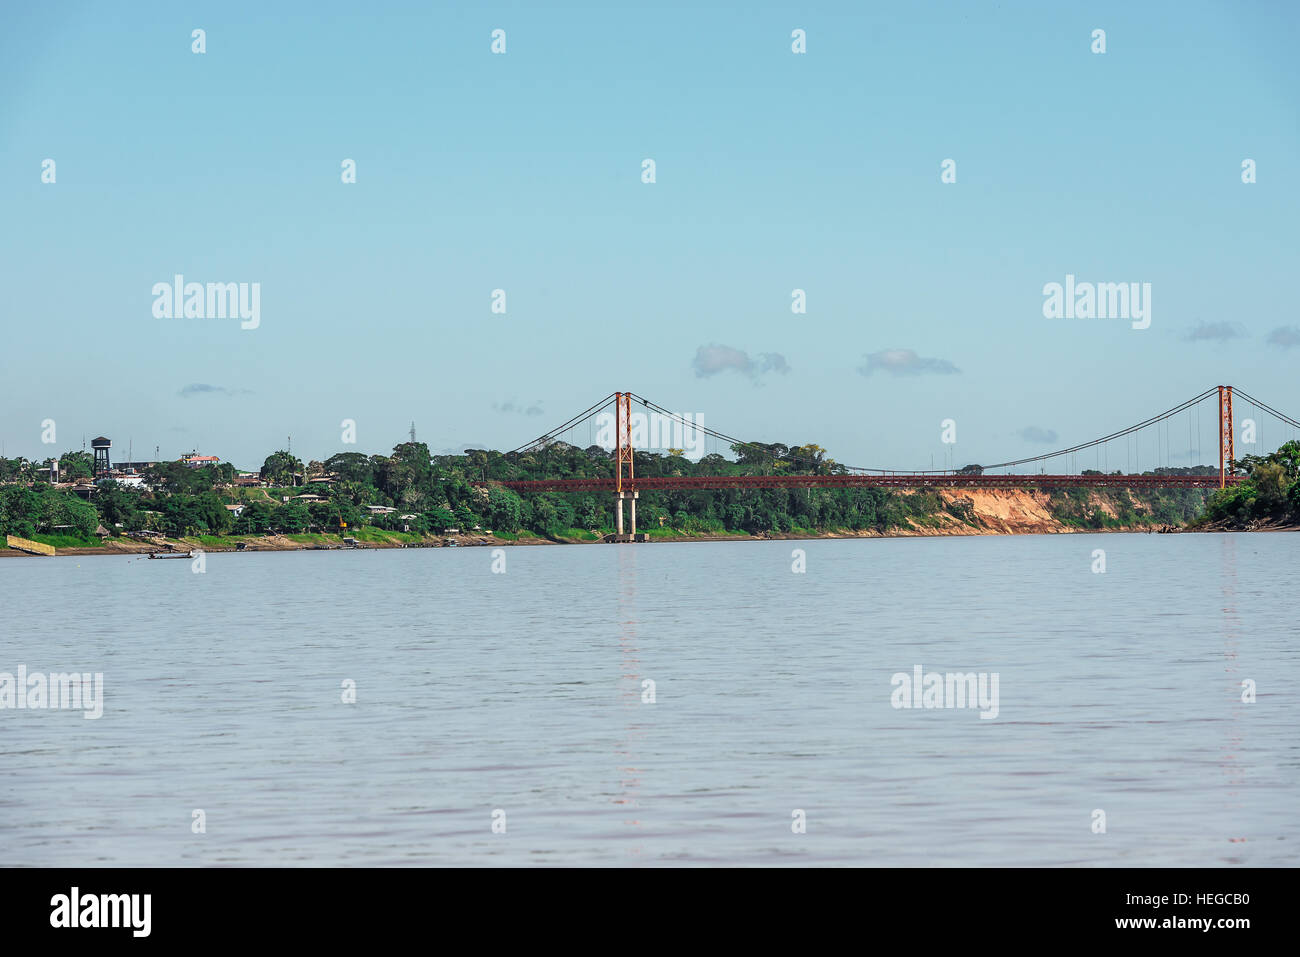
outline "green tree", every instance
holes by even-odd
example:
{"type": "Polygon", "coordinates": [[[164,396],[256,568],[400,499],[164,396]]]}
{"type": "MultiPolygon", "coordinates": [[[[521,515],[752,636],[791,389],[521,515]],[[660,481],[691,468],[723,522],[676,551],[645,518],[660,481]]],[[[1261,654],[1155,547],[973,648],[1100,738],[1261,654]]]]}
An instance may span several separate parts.
{"type": "Polygon", "coordinates": [[[291,534],[301,533],[306,531],[311,519],[307,508],[303,504],[291,502],[282,506],[277,517],[281,531],[291,534]]]}
{"type": "Polygon", "coordinates": [[[261,478],[271,484],[277,486],[291,486],[295,484],[294,476],[302,471],[302,462],[283,450],[278,450],[266,458],[260,471],[261,478]]]}
{"type": "Polygon", "coordinates": [[[374,469],[370,458],[360,453],[352,452],[336,453],[324,461],[324,466],[327,471],[335,473],[341,481],[356,483],[362,486],[374,486],[374,469]]]}
{"type": "Polygon", "coordinates": [[[236,530],[247,534],[264,534],[271,530],[276,521],[276,507],[267,502],[258,500],[253,502],[246,506],[236,524],[236,530]]]}
{"type": "Polygon", "coordinates": [[[496,486],[489,489],[486,516],[487,521],[492,529],[510,532],[518,531],[521,527],[522,501],[519,495],[510,489],[496,486]]]}
{"type": "Polygon", "coordinates": [[[12,485],[0,488],[0,533],[29,538],[36,533],[38,526],[43,519],[44,505],[43,494],[25,486],[12,485]]]}
{"type": "Polygon", "coordinates": [[[577,508],[577,519],[579,527],[590,530],[601,528],[605,523],[606,518],[605,513],[593,495],[584,495],[577,508]]]}
{"type": "Polygon", "coordinates": [[[426,511],[425,516],[428,528],[438,534],[455,525],[455,519],[452,513],[447,509],[439,506],[426,511]]]}
{"type": "Polygon", "coordinates": [[[92,506],[74,495],[61,492],[48,492],[42,496],[42,527],[52,530],[56,526],[71,526],[72,533],[85,537],[93,534],[99,523],[99,515],[92,506]]]}
{"type": "Polygon", "coordinates": [[[134,531],[143,528],[143,515],[140,505],[141,493],[115,482],[109,481],[98,486],[94,504],[100,514],[103,524],[111,531],[115,531],[119,525],[126,531],[134,531]]]}
{"type": "Polygon", "coordinates": [[[472,510],[464,505],[459,505],[453,512],[457,526],[463,532],[468,532],[476,524],[478,524],[478,518],[472,510]]]}
{"type": "MultiPolygon", "coordinates": [[[[74,481],[80,478],[88,478],[93,476],[93,453],[82,451],[68,451],[59,456],[61,481],[74,481]]],[[[46,460],[45,465],[49,465],[51,460],[46,460]]]]}
{"type": "Polygon", "coordinates": [[[217,467],[207,466],[200,468],[192,468],[179,461],[158,462],[144,470],[144,481],[152,489],[169,494],[184,494],[195,495],[212,490],[219,480],[220,474],[217,467]]]}

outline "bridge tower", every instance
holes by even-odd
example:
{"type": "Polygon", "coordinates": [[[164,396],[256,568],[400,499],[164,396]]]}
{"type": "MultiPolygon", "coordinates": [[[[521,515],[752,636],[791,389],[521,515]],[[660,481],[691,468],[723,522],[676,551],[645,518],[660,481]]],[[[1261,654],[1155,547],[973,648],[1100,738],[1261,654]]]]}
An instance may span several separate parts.
{"type": "Polygon", "coordinates": [[[616,500],[615,504],[616,520],[616,531],[619,536],[624,535],[624,520],[623,503],[626,499],[630,504],[631,535],[636,536],[636,504],[638,493],[634,487],[634,452],[631,440],[630,409],[631,393],[615,392],[616,418],[616,500]],[[623,486],[626,478],[627,488],[623,486]]]}
{"type": "Polygon", "coordinates": [[[1218,389],[1219,417],[1219,444],[1220,488],[1226,487],[1226,476],[1231,472],[1233,459],[1235,459],[1233,413],[1233,387],[1219,385],[1218,389]]]}

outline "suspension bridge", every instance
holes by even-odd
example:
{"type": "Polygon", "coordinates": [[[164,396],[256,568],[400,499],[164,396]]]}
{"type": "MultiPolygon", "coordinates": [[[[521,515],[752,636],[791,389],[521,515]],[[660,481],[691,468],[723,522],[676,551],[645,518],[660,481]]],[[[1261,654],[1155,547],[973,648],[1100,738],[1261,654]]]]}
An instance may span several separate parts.
{"type": "Polygon", "coordinates": [[[474,483],[505,486],[518,492],[591,491],[614,495],[618,535],[624,533],[624,502],[630,505],[631,533],[636,534],[636,503],[641,491],[797,488],[1039,488],[1222,489],[1245,480],[1236,470],[1236,433],[1241,427],[1245,441],[1262,451],[1300,437],[1300,422],[1235,387],[1218,385],[1148,419],[1088,442],[1042,454],[991,464],[942,469],[911,470],[848,466],[806,452],[807,447],[790,448],[742,440],[668,410],[632,392],[614,392],[562,424],[509,453],[510,459],[565,445],[580,447],[584,428],[591,444],[611,451],[612,476],[501,479],[474,483]],[[719,469],[717,474],[646,474],[636,475],[637,453],[657,449],[678,453],[686,437],[707,439],[737,455],[744,470],[719,469]],[[664,431],[683,439],[672,448],[662,440],[664,431]],[[657,438],[645,426],[651,420],[663,429],[657,438]],[[1187,446],[1182,445],[1183,422],[1187,428],[1187,446]],[[1264,445],[1266,422],[1270,445],[1264,445]],[[634,402],[643,412],[633,413],[634,402]],[[1235,413],[1250,412],[1239,420],[1235,413]],[[1096,468],[1085,467],[1091,458],[1096,468]]]}

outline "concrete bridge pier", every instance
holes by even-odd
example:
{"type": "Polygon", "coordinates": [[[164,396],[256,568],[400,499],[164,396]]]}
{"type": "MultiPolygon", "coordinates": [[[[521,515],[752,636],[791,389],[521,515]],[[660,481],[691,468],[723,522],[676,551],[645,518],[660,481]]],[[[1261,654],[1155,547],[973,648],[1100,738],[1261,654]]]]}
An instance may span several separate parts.
{"type": "Polygon", "coordinates": [[[630,531],[631,535],[636,535],[636,502],[640,493],[636,491],[617,491],[616,496],[616,526],[617,534],[621,536],[624,534],[624,520],[623,501],[628,500],[630,509],[630,531]]]}

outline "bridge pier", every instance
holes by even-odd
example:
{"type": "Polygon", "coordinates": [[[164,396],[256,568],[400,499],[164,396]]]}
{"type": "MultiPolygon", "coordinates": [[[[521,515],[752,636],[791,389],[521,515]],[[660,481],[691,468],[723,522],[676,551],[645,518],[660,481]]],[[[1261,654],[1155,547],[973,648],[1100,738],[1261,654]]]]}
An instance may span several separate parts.
{"type": "Polygon", "coordinates": [[[636,502],[640,493],[636,491],[621,491],[616,491],[616,529],[619,536],[624,535],[624,518],[623,503],[625,499],[629,502],[630,514],[631,534],[636,535],[636,502]]]}

